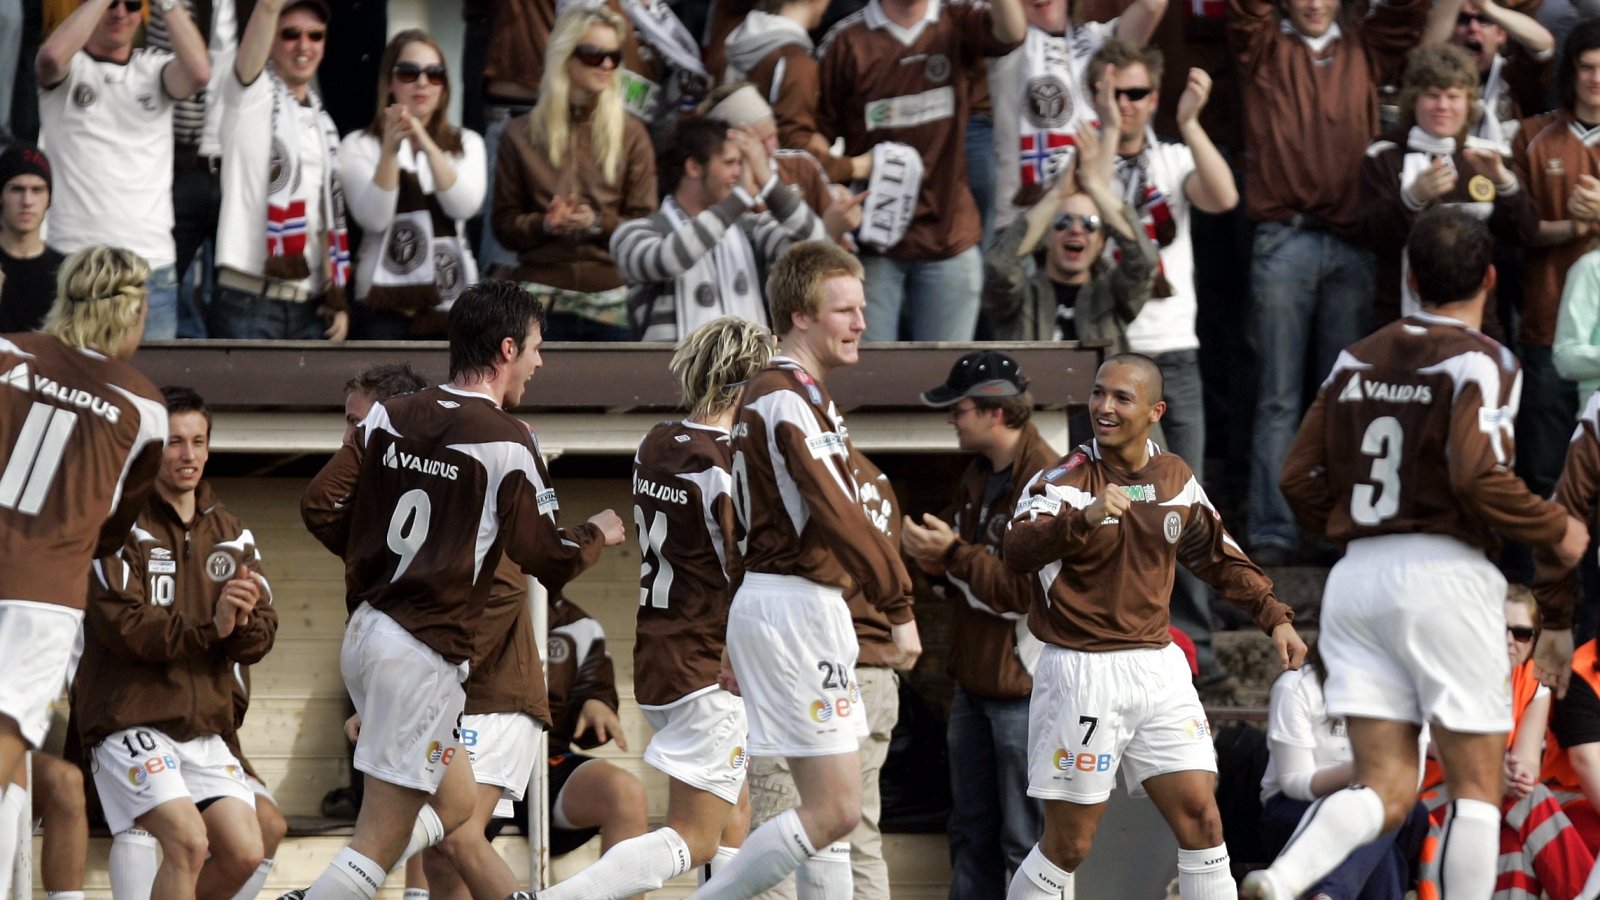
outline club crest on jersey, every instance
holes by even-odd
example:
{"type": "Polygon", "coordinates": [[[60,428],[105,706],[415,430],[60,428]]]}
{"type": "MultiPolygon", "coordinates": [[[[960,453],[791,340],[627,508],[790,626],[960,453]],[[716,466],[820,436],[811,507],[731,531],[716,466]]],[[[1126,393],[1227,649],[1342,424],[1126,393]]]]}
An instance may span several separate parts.
{"type": "Polygon", "coordinates": [[[558,637],[553,637],[547,641],[547,661],[552,664],[561,664],[566,662],[571,654],[571,647],[568,641],[558,637]]]}
{"type": "Polygon", "coordinates": [[[1163,535],[1168,542],[1174,544],[1180,539],[1182,527],[1181,518],[1176,511],[1168,511],[1163,520],[1163,535]]]}
{"type": "Polygon", "coordinates": [[[225,582],[233,578],[239,567],[238,562],[232,554],[224,550],[216,550],[207,557],[204,566],[204,570],[208,578],[214,582],[219,583],[225,582]]]}
{"type": "Polygon", "coordinates": [[[395,444],[390,444],[382,456],[382,463],[386,468],[411,470],[420,474],[436,476],[451,480],[457,480],[459,473],[458,467],[453,464],[418,456],[398,450],[395,444]]]}

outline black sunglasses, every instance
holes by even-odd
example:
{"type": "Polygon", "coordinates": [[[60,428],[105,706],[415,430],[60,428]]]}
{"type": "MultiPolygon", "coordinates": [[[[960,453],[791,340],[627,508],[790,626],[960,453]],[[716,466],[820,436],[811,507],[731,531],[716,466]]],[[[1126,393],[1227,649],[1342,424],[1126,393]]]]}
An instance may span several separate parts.
{"type": "Polygon", "coordinates": [[[296,42],[303,36],[314,43],[320,43],[325,39],[326,33],[325,29],[312,30],[291,26],[280,30],[279,37],[286,42],[296,42]]]}
{"type": "Polygon", "coordinates": [[[1515,642],[1520,643],[1526,643],[1531,641],[1534,637],[1535,633],[1535,628],[1528,626],[1511,626],[1507,625],[1506,631],[1515,642]]]}
{"type": "MultiPolygon", "coordinates": [[[[120,4],[127,14],[132,15],[137,14],[142,10],[143,4],[143,0],[121,0],[120,4]]],[[[107,8],[108,13],[112,9],[119,5],[118,3],[113,3],[107,8]]]]}
{"type": "Polygon", "coordinates": [[[1116,98],[1120,100],[1124,99],[1134,102],[1142,101],[1152,94],[1154,89],[1150,87],[1138,87],[1140,88],[1115,89],[1114,92],[1116,98]]]}
{"type": "Polygon", "coordinates": [[[1463,12],[1458,14],[1458,18],[1457,22],[1459,27],[1466,27],[1475,22],[1481,25],[1488,25],[1493,24],[1485,15],[1468,13],[1463,12]]]}
{"type": "Polygon", "coordinates": [[[1102,217],[1095,214],[1085,214],[1059,213],[1052,222],[1054,230],[1063,231],[1071,227],[1075,222],[1081,225],[1086,232],[1093,233],[1098,232],[1102,226],[1102,217]]]}
{"type": "Polygon", "coordinates": [[[622,49],[606,50],[587,44],[581,44],[573,50],[572,56],[586,66],[600,68],[607,60],[615,67],[620,67],[623,59],[622,49]]]}
{"type": "Polygon", "coordinates": [[[400,83],[409,84],[415,83],[421,76],[425,76],[432,85],[442,85],[446,83],[447,71],[443,65],[435,64],[424,66],[411,62],[398,62],[392,70],[393,78],[400,83]]]}

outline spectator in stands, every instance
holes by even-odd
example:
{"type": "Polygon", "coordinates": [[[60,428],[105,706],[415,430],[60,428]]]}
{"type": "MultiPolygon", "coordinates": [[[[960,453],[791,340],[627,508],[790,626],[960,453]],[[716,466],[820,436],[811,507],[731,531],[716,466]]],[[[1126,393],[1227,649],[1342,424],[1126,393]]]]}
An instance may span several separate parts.
{"type": "Polygon", "coordinates": [[[620,76],[623,37],[629,28],[621,16],[609,9],[573,4],[557,20],[547,51],[542,94],[531,112],[510,122],[499,139],[491,219],[501,245],[518,253],[517,267],[508,275],[545,303],[550,315],[545,337],[552,341],[627,340],[625,288],[608,246],[620,223],[650,214],[657,204],[655,160],[645,125],[624,112],[620,76]]]}
{"type": "MultiPolygon", "coordinates": [[[[1371,144],[1361,165],[1360,241],[1376,259],[1374,322],[1381,325],[1422,309],[1414,291],[1406,283],[1405,243],[1418,214],[1436,206],[1453,206],[1486,220],[1498,246],[1519,245],[1536,237],[1538,216],[1516,176],[1507,168],[1504,146],[1469,133],[1469,123],[1478,102],[1478,74],[1471,58],[1458,46],[1441,44],[1417,48],[1409,53],[1400,99],[1401,126],[1408,131],[1386,135],[1371,144]]],[[[1500,332],[1491,307],[1486,309],[1484,330],[1492,335],[1500,332]]]]}
{"type": "Polygon", "coordinates": [[[1591,246],[1600,218],[1600,153],[1593,145],[1600,137],[1600,130],[1584,123],[1600,123],[1600,21],[1591,20],[1575,27],[1569,35],[1557,74],[1563,100],[1560,109],[1527,119],[1517,135],[1513,151],[1514,170],[1538,211],[1538,233],[1527,249],[1520,323],[1516,348],[1523,370],[1523,399],[1517,418],[1517,471],[1533,492],[1548,496],[1560,472],[1578,410],[1579,396],[1573,382],[1564,378],[1554,364],[1553,347],[1557,317],[1568,271],[1591,246]]]}
{"type": "Polygon", "coordinates": [[[344,196],[338,172],[338,135],[311,84],[322,62],[330,13],[324,0],[258,0],[243,34],[232,77],[223,79],[222,167],[223,199],[218,236],[218,291],[210,312],[209,333],[217,338],[344,340],[348,331],[347,294],[350,270],[344,196]]]}
{"type": "MultiPolygon", "coordinates": [[[[1283,673],[1272,685],[1267,729],[1270,758],[1261,783],[1263,848],[1274,858],[1290,840],[1303,814],[1320,798],[1348,785],[1354,774],[1353,756],[1344,720],[1327,715],[1322,688],[1325,672],[1314,641],[1301,668],[1283,673]]],[[[1307,896],[1351,900],[1403,900],[1410,885],[1411,862],[1416,858],[1428,829],[1427,809],[1419,801],[1399,829],[1362,846],[1307,892],[1307,896]]]]}
{"type": "Polygon", "coordinates": [[[84,651],[71,694],[79,737],[89,756],[107,826],[116,837],[109,860],[114,895],[174,898],[230,896],[261,870],[263,847],[252,789],[221,735],[234,730],[233,666],[258,662],[273,646],[278,621],[253,534],[219,500],[204,476],[211,428],[211,414],[194,390],[163,388],[171,428],[153,493],[119,553],[96,563],[84,623],[84,651]],[[157,869],[150,836],[160,842],[164,858],[157,869]]]}
{"type": "Polygon", "coordinates": [[[466,221],[482,208],[487,180],[482,139],[477,134],[451,125],[447,119],[450,89],[443,51],[427,32],[409,28],[392,38],[384,51],[378,109],[370,125],[345,137],[337,157],[351,215],[364,231],[355,271],[356,299],[352,335],[355,339],[390,340],[444,337],[448,308],[464,288],[478,280],[477,266],[466,239],[466,221]]]}
{"type": "Polygon", "coordinates": [[[957,0],[870,0],[864,10],[837,23],[818,50],[820,71],[818,125],[826,139],[842,138],[846,155],[874,154],[870,173],[869,196],[861,235],[866,282],[868,341],[891,341],[904,335],[913,340],[970,340],[976,328],[981,284],[980,217],[966,180],[965,130],[971,104],[965,81],[980,58],[1009,54],[1025,36],[1027,24],[1020,0],[997,0],[993,5],[957,0]]]}
{"type": "Polygon", "coordinates": [[[206,84],[210,71],[204,40],[177,0],[151,0],[172,36],[175,53],[134,47],[143,0],[89,0],[78,7],[43,43],[34,62],[41,93],[41,144],[48,149],[59,178],[53,180],[49,217],[50,241],[65,254],[96,243],[124,247],[141,255],[151,267],[146,340],[175,338],[177,281],[172,202],[173,144],[172,119],[174,99],[190,97],[206,84]]]}
{"type": "Polygon", "coordinates": [[[1062,175],[1055,187],[1006,228],[984,257],[983,305],[999,340],[1112,340],[1114,353],[1127,351],[1127,326],[1136,319],[1151,295],[1158,272],[1158,251],[1132,207],[1113,195],[1105,174],[1105,162],[1113,152],[1118,133],[1110,127],[1100,136],[1089,125],[1077,132],[1078,164],[1062,175]],[[1043,257],[1030,277],[1022,262],[1044,244],[1043,257]],[[1117,249],[1115,262],[1104,257],[1108,232],[1117,249]]]}
{"type": "MultiPolygon", "coordinates": [[[[1104,128],[1118,135],[1112,189],[1139,215],[1138,224],[1159,247],[1160,273],[1152,297],[1126,329],[1129,349],[1152,357],[1162,372],[1167,411],[1159,424],[1168,449],[1186,461],[1203,484],[1206,440],[1198,337],[1195,327],[1198,306],[1191,235],[1192,208],[1219,215],[1236,207],[1239,193],[1231,170],[1198,119],[1212,93],[1212,80],[1202,69],[1191,69],[1176,112],[1182,143],[1155,140],[1151,123],[1159,104],[1164,58],[1159,49],[1140,50],[1118,37],[1106,40],[1088,62],[1090,82],[1104,128]]],[[[1211,636],[1215,626],[1210,612],[1209,591],[1190,571],[1180,569],[1171,604],[1172,621],[1195,643],[1202,687],[1220,687],[1228,675],[1218,668],[1211,636]]],[[[1132,21],[1126,13],[1120,23],[1132,21]]]]}
{"type": "Polygon", "coordinates": [[[56,275],[65,255],[45,245],[41,231],[51,201],[52,177],[50,162],[43,152],[33,147],[13,143],[0,152],[0,333],[36,330],[40,326],[54,301],[56,292],[56,275]]]}
{"type": "Polygon", "coordinates": [[[666,193],[658,212],[623,224],[612,237],[612,253],[629,288],[627,306],[634,337],[647,341],[674,341],[714,318],[730,314],[768,324],[766,305],[763,297],[766,271],[793,243],[824,238],[823,224],[792,187],[782,184],[772,167],[763,142],[748,129],[730,129],[725,121],[709,119],[682,120],[666,143],[658,160],[666,193]],[[766,211],[755,212],[756,205],[765,203],[766,211]]]}
{"type": "MultiPolygon", "coordinates": [[[[529,112],[538,97],[538,89],[545,65],[545,52],[556,17],[555,3],[550,0],[499,0],[491,4],[489,36],[485,54],[482,90],[487,124],[484,133],[489,177],[488,194],[491,198],[498,195],[496,179],[498,149],[508,122],[529,112]]],[[[515,265],[516,255],[499,244],[489,214],[482,221],[478,259],[486,274],[504,278],[501,268],[515,265]]]]}
{"type": "Polygon", "coordinates": [[[1027,796],[1028,711],[1033,669],[1042,646],[1024,624],[1036,580],[1005,569],[1002,543],[1006,528],[1027,481],[1059,458],[1030,421],[1034,403],[1015,359],[994,351],[978,351],[959,358],[945,383],[921,394],[923,404],[947,411],[961,450],[975,455],[959,480],[953,500],[939,516],[925,513],[920,522],[905,518],[903,548],[927,575],[944,578],[953,609],[949,670],[956,683],[947,733],[952,800],[949,834],[952,871],[950,897],[960,899],[999,896],[1043,831],[1040,802],[1027,796]]]}
{"type": "Polygon", "coordinates": [[[1591,250],[1578,259],[1567,272],[1557,319],[1552,348],[1552,359],[1558,374],[1563,378],[1576,383],[1579,397],[1588,397],[1600,388],[1600,251],[1591,250]]]}
{"type": "MultiPolygon", "coordinates": [[[[1167,7],[1167,0],[1135,0],[1113,21],[1073,23],[1067,0],[1024,4],[1028,27],[1023,46],[989,64],[989,91],[996,101],[993,155],[1003,163],[998,166],[995,199],[995,228],[1003,229],[1055,182],[1072,154],[1075,130],[1080,123],[1093,121],[1098,116],[1091,82],[1098,81],[1104,62],[1085,67],[1104,41],[1114,38],[1125,43],[1122,59],[1148,43],[1167,7]]],[[[1147,68],[1143,83],[1146,87],[1160,83],[1160,62],[1151,73],[1147,68]]],[[[1153,111],[1158,101],[1148,95],[1131,105],[1153,111]]],[[[1146,124],[1139,124],[1136,143],[1144,142],[1146,124]]]]}
{"type": "Polygon", "coordinates": [[[1307,371],[1318,382],[1330,369],[1339,352],[1369,331],[1375,267],[1370,253],[1358,246],[1359,168],[1363,152],[1379,129],[1377,89],[1397,76],[1405,53],[1423,39],[1425,21],[1432,40],[1444,40],[1453,26],[1462,0],[1442,0],[1430,12],[1428,0],[1399,0],[1366,10],[1328,0],[1231,0],[1230,36],[1239,61],[1246,114],[1246,214],[1257,223],[1251,264],[1253,341],[1259,360],[1259,385],[1247,500],[1251,557],[1264,567],[1290,562],[1298,543],[1295,520],[1276,485],[1279,470],[1300,418],[1307,371]]]}
{"type": "Polygon", "coordinates": [[[1470,129],[1473,135],[1508,146],[1516,135],[1526,109],[1540,109],[1546,90],[1546,77],[1555,53],[1555,41],[1550,32],[1531,16],[1502,6],[1495,0],[1465,0],[1450,41],[1469,53],[1476,65],[1480,80],[1476,107],[1480,114],[1470,129]]]}

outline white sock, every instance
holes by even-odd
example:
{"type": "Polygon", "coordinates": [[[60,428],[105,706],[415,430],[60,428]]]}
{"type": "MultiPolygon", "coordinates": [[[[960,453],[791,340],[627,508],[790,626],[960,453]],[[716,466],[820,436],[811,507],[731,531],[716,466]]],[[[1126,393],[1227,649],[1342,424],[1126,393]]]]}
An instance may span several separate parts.
{"type": "Polygon", "coordinates": [[[796,874],[797,900],[849,900],[853,895],[853,878],[850,862],[851,847],[848,841],[840,841],[832,844],[810,857],[801,865],[796,874]]]}
{"type": "Polygon", "coordinates": [[[1007,900],[1057,900],[1064,895],[1071,896],[1072,886],[1072,874],[1060,868],[1046,858],[1036,843],[1012,878],[1006,896],[1007,900]]]}
{"type": "Polygon", "coordinates": [[[620,842],[609,849],[598,861],[552,888],[539,892],[540,900],[611,900],[657,890],[667,881],[687,871],[691,863],[690,851],[682,837],[669,826],[620,842]]]}
{"type": "MultiPolygon", "coordinates": [[[[1381,833],[1384,816],[1383,804],[1376,791],[1364,786],[1351,786],[1328,795],[1308,809],[1286,847],[1270,867],[1272,877],[1290,896],[1299,896],[1333,870],[1355,849],[1377,838],[1381,833]]],[[[1493,851],[1489,857],[1491,865],[1499,854],[1493,851]]]]}
{"type": "Polygon", "coordinates": [[[108,872],[113,896],[120,900],[150,900],[153,883],[160,865],[157,840],[150,833],[138,828],[131,828],[115,836],[108,856],[108,872]]]}
{"type": "Polygon", "coordinates": [[[691,900],[744,900],[778,884],[816,852],[805,833],[795,809],[789,809],[764,823],[749,836],[734,858],[709,881],[690,896],[691,900]]]}
{"type": "Polygon", "coordinates": [[[1225,843],[1213,848],[1198,850],[1178,850],[1179,889],[1182,900],[1237,900],[1237,886],[1231,875],[1229,855],[1225,843]]]}
{"type": "Polygon", "coordinates": [[[405,888],[402,900],[429,900],[429,890],[422,888],[405,888]]]}
{"type": "Polygon", "coordinates": [[[719,845],[712,860],[699,867],[697,874],[697,884],[704,885],[716,873],[722,870],[733,858],[737,853],[739,848],[723,846],[719,845]]]}
{"type": "Polygon", "coordinates": [[[85,900],[85,893],[81,890],[72,890],[70,891],[46,891],[45,896],[46,900],[85,900]]]}
{"type": "Polygon", "coordinates": [[[445,833],[442,822],[437,813],[431,806],[424,804],[418,814],[413,829],[410,840],[397,865],[402,865],[413,856],[422,851],[439,843],[444,838],[445,833]]]}
{"type": "Polygon", "coordinates": [[[258,866],[255,871],[234,896],[234,900],[254,900],[259,896],[274,865],[274,859],[264,859],[258,866]]]}
{"type": "Polygon", "coordinates": [[[1500,812],[1495,806],[1478,800],[1458,799],[1451,802],[1451,809],[1444,824],[1438,852],[1440,863],[1439,889],[1442,897],[1488,897],[1494,892],[1496,863],[1499,855],[1500,812]]]}
{"type": "Polygon", "coordinates": [[[337,855],[335,859],[319,878],[306,890],[304,900],[373,900],[381,886],[387,874],[379,864],[346,847],[337,855]]]}
{"type": "Polygon", "coordinates": [[[22,830],[21,824],[25,811],[24,805],[27,801],[26,791],[20,785],[6,785],[0,796],[0,898],[9,897],[15,858],[20,845],[22,830]]]}

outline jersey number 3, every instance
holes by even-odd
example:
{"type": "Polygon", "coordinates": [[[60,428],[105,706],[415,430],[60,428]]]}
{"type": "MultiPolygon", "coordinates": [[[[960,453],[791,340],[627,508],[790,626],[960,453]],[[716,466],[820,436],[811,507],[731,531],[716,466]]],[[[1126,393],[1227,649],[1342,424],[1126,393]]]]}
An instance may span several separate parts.
{"type": "Polygon", "coordinates": [[[1372,526],[1392,517],[1398,512],[1400,503],[1400,486],[1399,468],[1403,446],[1403,432],[1397,418],[1386,416],[1374,420],[1366,429],[1360,449],[1365,456],[1373,457],[1370,472],[1370,483],[1358,483],[1353,488],[1351,496],[1351,518],[1359,525],[1372,526]]]}

